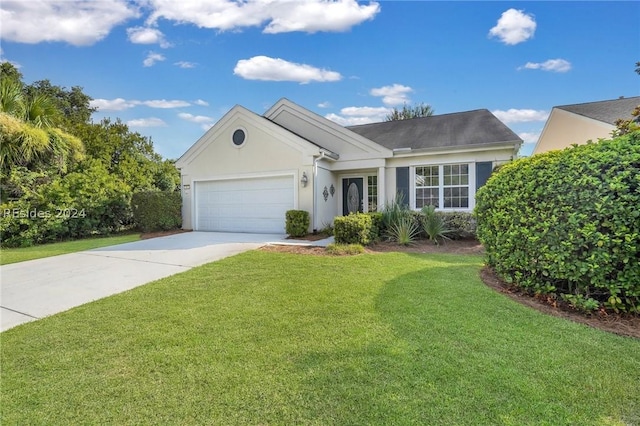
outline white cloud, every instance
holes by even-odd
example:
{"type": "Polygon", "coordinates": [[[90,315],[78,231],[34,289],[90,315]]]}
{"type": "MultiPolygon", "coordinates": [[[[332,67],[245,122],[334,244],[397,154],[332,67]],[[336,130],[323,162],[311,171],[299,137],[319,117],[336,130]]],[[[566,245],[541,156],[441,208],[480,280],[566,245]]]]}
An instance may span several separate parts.
{"type": "Polygon", "coordinates": [[[248,0],[244,1],[232,0],[189,1],[161,0],[149,0],[147,3],[153,11],[147,20],[148,24],[153,24],[162,18],[180,23],[192,24],[202,28],[209,28],[223,31],[240,29],[244,27],[255,27],[268,23],[263,32],[268,33],[277,33],[299,31],[311,33],[321,31],[344,31],[367,20],[373,19],[380,10],[379,5],[374,2],[362,6],[355,0],[339,0],[335,1],[317,0],[298,1],[284,0],[248,0]]]}
{"type": "Polygon", "coordinates": [[[106,37],[113,28],[131,18],[139,16],[138,9],[127,0],[105,0],[95,1],[73,0],[3,0],[0,4],[0,20],[2,24],[2,39],[16,42],[33,44],[43,42],[64,42],[78,46],[92,45],[106,37]]]}
{"type": "Polygon", "coordinates": [[[558,58],[559,59],[550,59],[544,62],[540,63],[527,62],[524,66],[517,68],[520,69],[539,69],[544,71],[559,72],[567,72],[571,70],[572,66],[570,62],[566,60],[558,58]]]}
{"type": "Polygon", "coordinates": [[[151,118],[146,118],[130,120],[126,122],[127,125],[133,127],[164,127],[168,125],[161,119],[153,117],[149,117],[151,118]]]}
{"type": "Polygon", "coordinates": [[[522,132],[517,135],[523,140],[524,144],[535,144],[538,140],[540,136],[540,132],[522,132]]]}
{"type": "Polygon", "coordinates": [[[362,5],[353,0],[323,1],[317,0],[313,1],[305,1],[281,2],[273,9],[274,13],[270,16],[271,21],[264,30],[265,33],[278,33],[300,31],[309,33],[322,32],[343,32],[367,20],[372,20],[380,10],[379,4],[373,3],[362,5]]]}
{"type": "Polygon", "coordinates": [[[500,110],[495,110],[491,112],[505,124],[525,122],[546,121],[549,115],[549,112],[543,110],[523,109],[510,109],[506,111],[500,110]]]}
{"type": "Polygon", "coordinates": [[[143,62],[144,67],[149,67],[153,66],[157,62],[166,60],[166,58],[161,54],[160,54],[153,52],[149,52],[149,53],[143,62]]]}
{"type": "Polygon", "coordinates": [[[212,117],[204,116],[199,115],[197,116],[187,113],[179,113],[178,115],[181,119],[192,122],[197,123],[204,123],[202,124],[211,123],[215,121],[212,117]]]}
{"type": "Polygon", "coordinates": [[[122,98],[117,98],[112,100],[102,99],[95,99],[90,102],[90,106],[97,108],[102,111],[120,111],[142,105],[153,108],[166,109],[190,106],[192,103],[181,100],[150,100],[146,101],[132,100],[126,100],[122,98]]]}
{"type": "Polygon", "coordinates": [[[157,29],[153,28],[145,27],[135,27],[127,29],[127,33],[130,41],[135,44],[159,44],[161,48],[168,48],[172,45],[166,41],[163,33],[157,29]]]}
{"type": "Polygon", "coordinates": [[[490,29],[489,35],[492,37],[497,37],[504,43],[508,45],[515,45],[530,39],[534,35],[536,28],[536,23],[533,15],[527,14],[520,10],[510,9],[502,13],[502,14],[496,25],[490,29]]]}
{"type": "Polygon", "coordinates": [[[386,117],[391,111],[389,108],[381,107],[347,107],[340,110],[340,115],[333,113],[325,115],[326,118],[344,126],[365,124],[384,121],[386,117]]]}
{"type": "Polygon", "coordinates": [[[201,99],[199,99],[193,102],[195,105],[204,106],[209,106],[209,103],[201,99]]]}
{"type": "Polygon", "coordinates": [[[309,65],[290,62],[279,58],[272,58],[265,56],[256,56],[249,59],[239,60],[234,69],[234,74],[249,80],[280,81],[289,81],[298,82],[304,84],[314,81],[323,82],[329,82],[341,80],[342,76],[336,72],[317,68],[309,65]]]}
{"type": "Polygon", "coordinates": [[[320,108],[327,108],[331,106],[330,102],[328,101],[324,101],[326,102],[322,102],[317,105],[320,108]]]}
{"type": "Polygon", "coordinates": [[[96,108],[101,111],[120,111],[135,107],[140,102],[136,101],[128,101],[122,98],[111,99],[113,100],[101,99],[94,99],[90,101],[90,105],[92,108],[96,108]]]}
{"type": "Polygon", "coordinates": [[[196,63],[184,61],[178,61],[180,62],[175,62],[174,65],[184,69],[189,69],[194,68],[198,65],[196,63]]]}
{"type": "Polygon", "coordinates": [[[161,99],[163,100],[154,100],[144,101],[140,102],[140,104],[153,108],[167,109],[174,108],[185,107],[190,105],[190,103],[186,101],[180,100],[167,100],[161,99]]]}
{"type": "Polygon", "coordinates": [[[378,88],[374,88],[369,91],[372,96],[383,97],[383,103],[389,106],[400,105],[409,101],[408,94],[414,91],[411,87],[405,86],[398,84],[394,84],[390,86],[385,86],[378,88]]]}

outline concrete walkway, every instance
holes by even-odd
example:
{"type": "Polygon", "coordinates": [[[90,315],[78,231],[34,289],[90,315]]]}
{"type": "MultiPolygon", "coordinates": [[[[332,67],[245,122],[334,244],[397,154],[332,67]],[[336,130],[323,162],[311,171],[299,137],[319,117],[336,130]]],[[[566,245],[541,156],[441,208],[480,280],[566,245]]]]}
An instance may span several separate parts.
{"type": "Polygon", "coordinates": [[[269,244],[297,244],[326,246],[332,239],[313,242],[286,240],[283,235],[202,232],[189,232],[86,251],[7,265],[0,267],[0,299],[1,331],[105,297],[125,291],[161,278],[189,270],[194,267],[269,244]]]}

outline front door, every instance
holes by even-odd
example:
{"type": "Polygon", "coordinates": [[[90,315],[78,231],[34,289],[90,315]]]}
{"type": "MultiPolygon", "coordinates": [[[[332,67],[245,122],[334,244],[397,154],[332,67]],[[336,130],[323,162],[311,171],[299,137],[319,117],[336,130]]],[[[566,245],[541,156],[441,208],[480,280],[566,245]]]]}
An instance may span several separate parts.
{"type": "Polygon", "coordinates": [[[351,213],[363,212],[363,199],[364,195],[363,186],[363,178],[345,178],[342,180],[343,204],[343,215],[347,215],[351,213]]]}

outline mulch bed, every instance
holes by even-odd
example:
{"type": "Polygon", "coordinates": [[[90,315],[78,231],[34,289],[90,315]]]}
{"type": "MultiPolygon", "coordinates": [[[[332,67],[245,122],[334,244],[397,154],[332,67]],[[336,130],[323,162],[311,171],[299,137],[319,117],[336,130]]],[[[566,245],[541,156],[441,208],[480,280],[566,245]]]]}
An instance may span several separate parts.
{"type": "Polygon", "coordinates": [[[546,314],[571,320],[580,323],[605,331],[624,336],[634,337],[640,339],[640,316],[636,315],[629,315],[610,313],[603,311],[591,314],[585,314],[577,311],[564,301],[559,301],[550,297],[541,295],[537,296],[531,295],[514,286],[504,282],[496,275],[492,269],[488,267],[484,267],[480,272],[480,276],[482,280],[486,285],[495,290],[526,306],[533,308],[546,314]]]}

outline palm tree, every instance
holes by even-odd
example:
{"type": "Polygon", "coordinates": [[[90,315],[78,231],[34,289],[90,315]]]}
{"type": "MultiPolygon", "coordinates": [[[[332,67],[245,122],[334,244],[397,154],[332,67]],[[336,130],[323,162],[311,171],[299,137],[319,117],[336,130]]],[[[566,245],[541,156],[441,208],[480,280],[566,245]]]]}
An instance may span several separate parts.
{"type": "Polygon", "coordinates": [[[0,82],[0,170],[4,172],[13,165],[37,167],[52,165],[64,173],[69,160],[79,160],[83,157],[84,148],[82,142],[72,135],[63,131],[56,127],[60,120],[60,113],[51,98],[41,94],[37,94],[27,100],[24,96],[21,83],[9,78],[2,78],[0,82]]]}

